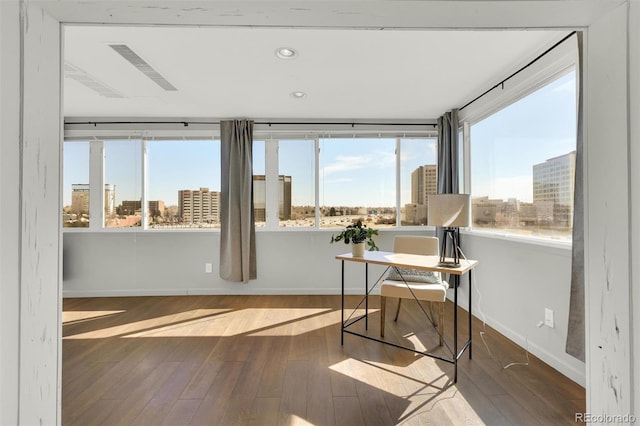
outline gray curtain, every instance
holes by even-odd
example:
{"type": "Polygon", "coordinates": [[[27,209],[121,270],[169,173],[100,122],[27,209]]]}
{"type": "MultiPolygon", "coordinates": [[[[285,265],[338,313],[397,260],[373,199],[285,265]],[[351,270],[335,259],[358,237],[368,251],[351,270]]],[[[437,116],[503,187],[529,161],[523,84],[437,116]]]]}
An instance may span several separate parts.
{"type": "Polygon", "coordinates": [[[221,227],[220,246],[220,262],[219,275],[225,280],[239,282],[246,282],[256,278],[256,260],[253,189],[252,154],[253,132],[253,121],[245,120],[220,121],[221,141],[221,187],[220,210],[221,227]]]}
{"type": "MultiPolygon", "coordinates": [[[[438,156],[437,183],[437,192],[440,194],[455,194],[459,192],[459,166],[458,162],[459,156],[459,129],[458,110],[455,109],[438,118],[438,129],[437,152],[438,156]]],[[[444,231],[439,226],[436,230],[436,236],[442,241],[444,237],[444,231]]],[[[447,244],[447,256],[451,256],[453,253],[451,244],[447,244]]]]}
{"type": "Polygon", "coordinates": [[[459,174],[458,155],[459,151],[458,130],[459,125],[458,118],[458,110],[455,109],[438,118],[438,138],[437,142],[438,162],[438,177],[437,181],[438,189],[437,193],[458,193],[459,189],[459,174]]]}
{"type": "Polygon", "coordinates": [[[584,278],[584,224],[583,163],[583,96],[582,92],[583,84],[583,32],[577,31],[578,62],[576,75],[578,80],[576,149],[575,168],[573,228],[571,279],[569,317],[565,352],[584,362],[585,360],[585,307],[584,278]]]}

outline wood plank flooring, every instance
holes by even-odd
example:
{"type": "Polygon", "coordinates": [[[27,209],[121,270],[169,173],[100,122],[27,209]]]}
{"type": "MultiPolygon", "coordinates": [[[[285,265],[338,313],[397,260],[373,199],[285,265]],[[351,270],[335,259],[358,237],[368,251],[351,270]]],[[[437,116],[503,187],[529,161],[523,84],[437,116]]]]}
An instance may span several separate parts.
{"type": "MultiPolygon", "coordinates": [[[[180,296],[168,297],[84,298],[63,300],[63,317],[62,424],[67,425],[360,425],[459,425],[463,424],[514,425],[566,425],[574,423],[574,412],[585,412],[585,390],[530,354],[528,364],[502,368],[510,362],[526,361],[525,351],[474,318],[473,359],[460,358],[458,384],[453,384],[453,365],[345,333],[344,347],[340,343],[340,296],[180,296]],[[486,347],[479,335],[483,330],[486,347]]],[[[397,324],[387,313],[386,340],[447,354],[415,302],[404,301],[397,324]]],[[[364,320],[355,325],[361,332],[379,336],[379,299],[371,296],[369,330],[364,330],[364,320]]],[[[452,344],[452,304],[445,307],[446,339],[452,344]]],[[[467,335],[467,312],[460,310],[459,339],[467,335]]],[[[356,308],[360,298],[348,296],[346,304],[356,308]]],[[[387,312],[395,312],[395,301],[391,301],[387,312]]]]}

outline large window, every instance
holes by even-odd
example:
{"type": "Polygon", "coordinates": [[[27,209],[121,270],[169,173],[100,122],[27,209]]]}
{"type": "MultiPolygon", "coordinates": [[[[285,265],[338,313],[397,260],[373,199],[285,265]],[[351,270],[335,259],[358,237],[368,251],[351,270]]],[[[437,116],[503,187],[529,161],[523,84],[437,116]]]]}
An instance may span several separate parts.
{"type": "Polygon", "coordinates": [[[220,224],[220,151],[220,140],[177,140],[175,141],[147,141],[147,206],[147,222],[149,228],[218,228],[220,224]]]}
{"type": "Polygon", "coordinates": [[[487,118],[471,126],[471,179],[473,227],[547,238],[566,240],[571,238],[573,207],[573,192],[575,165],[576,133],[576,81],[575,72],[570,72],[487,118]]]}
{"type": "Polygon", "coordinates": [[[427,207],[428,195],[437,193],[437,166],[436,139],[401,139],[400,144],[401,158],[400,156],[401,200],[402,211],[401,218],[401,225],[415,226],[416,225],[423,226],[427,224],[427,207]]]}
{"type": "Polygon", "coordinates": [[[284,227],[315,227],[315,153],[314,148],[315,140],[280,140],[278,147],[278,161],[279,171],[278,175],[279,217],[279,226],[284,227]]]}
{"type": "Polygon", "coordinates": [[[395,151],[396,139],[345,139],[320,139],[320,159],[319,163],[321,227],[341,227],[356,220],[362,220],[366,225],[380,227],[396,226],[396,162],[395,151]]]}
{"type": "Polygon", "coordinates": [[[104,142],[105,161],[104,166],[105,177],[104,190],[104,206],[105,228],[140,227],[142,218],[141,204],[142,194],[142,140],[115,140],[104,142]]]}
{"type": "Polygon", "coordinates": [[[268,204],[267,195],[266,172],[265,168],[266,158],[265,152],[266,146],[264,140],[254,140],[252,150],[253,162],[252,166],[253,172],[254,211],[254,222],[256,227],[265,227],[266,225],[267,210],[268,204]]]}
{"type": "MultiPolygon", "coordinates": [[[[393,134],[386,137],[382,133],[376,137],[355,134],[348,137],[321,138],[317,135],[286,138],[260,134],[253,143],[253,180],[255,226],[269,230],[343,227],[358,220],[376,228],[402,226],[422,226],[426,224],[426,196],[436,191],[436,142],[425,135],[402,137],[393,134]]],[[[164,134],[160,140],[153,137],[85,142],[65,142],[64,167],[64,204],[63,219],[65,227],[89,227],[89,211],[95,208],[94,217],[105,217],[91,224],[93,230],[108,228],[171,229],[220,227],[221,170],[220,141],[195,137],[168,139],[164,134]],[[101,199],[89,203],[90,187],[95,194],[100,186],[101,199]]]]}
{"type": "Polygon", "coordinates": [[[85,141],[81,142],[64,142],[63,160],[64,164],[63,173],[63,227],[85,228],[89,227],[89,198],[90,194],[89,177],[89,167],[90,149],[89,142],[85,141]]]}

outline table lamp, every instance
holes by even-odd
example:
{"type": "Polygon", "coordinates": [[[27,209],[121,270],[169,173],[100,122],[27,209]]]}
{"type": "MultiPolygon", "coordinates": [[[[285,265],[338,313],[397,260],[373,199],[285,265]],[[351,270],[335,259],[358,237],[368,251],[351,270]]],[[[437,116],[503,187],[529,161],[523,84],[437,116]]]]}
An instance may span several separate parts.
{"type": "Polygon", "coordinates": [[[460,267],[459,227],[469,227],[471,218],[470,209],[470,194],[432,194],[428,196],[428,213],[427,224],[430,225],[444,228],[444,233],[440,249],[440,261],[439,266],[454,267],[460,267]],[[452,239],[453,249],[453,260],[446,261],[447,240],[452,239]]]}

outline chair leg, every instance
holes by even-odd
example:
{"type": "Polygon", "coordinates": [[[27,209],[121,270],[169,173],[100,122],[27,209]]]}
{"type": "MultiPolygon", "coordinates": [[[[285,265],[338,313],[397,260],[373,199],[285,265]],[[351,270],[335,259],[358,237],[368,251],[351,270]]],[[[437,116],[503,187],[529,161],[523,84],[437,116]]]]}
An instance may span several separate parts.
{"type": "Polygon", "coordinates": [[[398,301],[397,308],[395,316],[394,321],[397,322],[401,306],[401,303],[402,299],[400,298],[398,298],[398,301]]]}
{"type": "Polygon", "coordinates": [[[381,295],[380,300],[381,309],[380,322],[380,336],[384,338],[385,325],[386,305],[386,297],[381,295]]]}

